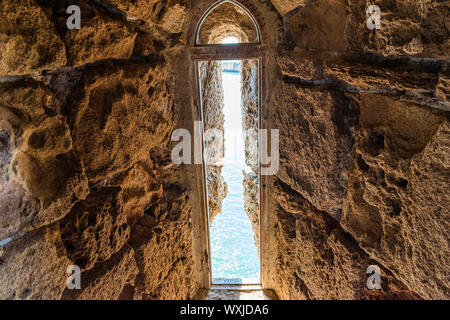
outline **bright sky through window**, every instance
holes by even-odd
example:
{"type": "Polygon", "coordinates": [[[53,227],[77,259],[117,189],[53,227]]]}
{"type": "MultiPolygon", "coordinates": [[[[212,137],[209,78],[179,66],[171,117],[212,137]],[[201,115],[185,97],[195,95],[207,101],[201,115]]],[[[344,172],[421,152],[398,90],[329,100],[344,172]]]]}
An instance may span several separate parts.
{"type": "Polygon", "coordinates": [[[235,37],[229,36],[231,37],[227,37],[223,39],[222,44],[235,44],[239,43],[239,40],[235,37]]]}

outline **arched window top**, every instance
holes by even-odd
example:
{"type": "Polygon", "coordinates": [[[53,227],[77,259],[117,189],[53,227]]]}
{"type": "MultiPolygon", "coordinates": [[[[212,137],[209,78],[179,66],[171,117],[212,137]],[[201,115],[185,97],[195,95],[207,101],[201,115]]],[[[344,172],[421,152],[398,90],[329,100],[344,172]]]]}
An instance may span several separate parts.
{"type": "Polygon", "coordinates": [[[201,19],[197,28],[196,37],[196,45],[201,45],[222,44],[224,39],[231,37],[237,38],[239,43],[260,43],[260,33],[259,28],[255,19],[252,15],[246,8],[236,1],[230,0],[226,0],[224,1],[220,1],[210,8],[201,19]]]}

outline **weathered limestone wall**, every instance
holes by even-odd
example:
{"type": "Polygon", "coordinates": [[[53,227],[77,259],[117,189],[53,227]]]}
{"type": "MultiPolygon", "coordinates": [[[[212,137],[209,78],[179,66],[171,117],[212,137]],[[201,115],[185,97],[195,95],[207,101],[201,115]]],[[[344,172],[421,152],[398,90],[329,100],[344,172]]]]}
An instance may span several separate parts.
{"type": "Polygon", "coordinates": [[[203,115],[205,138],[207,180],[208,194],[209,223],[212,225],[214,217],[222,212],[222,202],[227,197],[228,189],[226,182],[221,174],[223,166],[224,148],[224,116],[223,112],[224,104],[224,96],[222,82],[222,69],[220,61],[201,61],[199,64],[199,77],[201,82],[203,115]]]}
{"type": "MultiPolygon", "coordinates": [[[[192,129],[194,84],[187,51],[191,6],[206,0],[133,1],[103,0],[117,9],[112,9],[96,1],[2,0],[0,8],[0,299],[185,299],[195,297],[208,254],[198,249],[200,205],[193,166],[174,166],[170,159],[170,133],[176,128],[192,129]],[[82,7],[82,30],[67,30],[65,10],[71,3],[82,7]],[[75,263],[82,269],[82,291],[66,290],[67,267],[75,263]]],[[[383,12],[381,30],[369,30],[366,25],[366,0],[281,0],[265,1],[242,0],[243,5],[256,10],[267,51],[263,73],[265,92],[261,118],[266,129],[280,128],[280,171],[261,186],[268,215],[267,231],[269,262],[264,264],[265,279],[281,299],[373,299],[398,298],[449,299],[448,209],[449,153],[449,31],[446,22],[450,9],[447,1],[374,0],[383,12]],[[382,270],[382,291],[368,291],[365,286],[367,266],[376,263],[382,270]]]]}
{"type": "MultiPolygon", "coordinates": [[[[272,126],[280,128],[280,170],[274,178],[272,213],[276,215],[275,239],[276,255],[273,282],[277,293],[281,299],[372,299],[397,298],[449,299],[448,209],[449,197],[445,192],[449,179],[449,132],[448,74],[449,31],[442,19],[450,10],[448,2],[384,1],[370,2],[380,6],[382,13],[381,30],[369,30],[366,25],[366,1],[328,1],[286,1],[286,10],[279,10],[284,15],[286,38],[285,45],[280,46],[278,60],[282,79],[272,91],[272,126]],[[368,291],[365,286],[367,267],[372,263],[382,269],[382,291],[368,291]],[[287,15],[293,2],[302,5],[287,15]]],[[[275,6],[283,8],[283,1],[273,1],[275,6]]]]}
{"type": "Polygon", "coordinates": [[[111,9],[94,1],[73,1],[7,0],[0,3],[1,28],[0,33],[0,205],[0,299],[191,299],[197,291],[196,268],[192,252],[191,206],[180,169],[173,166],[170,157],[170,135],[178,125],[180,114],[177,107],[174,87],[177,71],[172,61],[181,54],[184,45],[180,42],[188,10],[187,1],[103,1],[124,10],[111,9]],[[66,8],[73,4],[81,6],[82,30],[66,29],[66,8]],[[81,290],[66,289],[67,269],[71,264],[81,267],[81,290]],[[136,15],[138,19],[129,19],[127,15],[136,15]]]}
{"type": "Polygon", "coordinates": [[[259,85],[258,81],[259,77],[258,60],[242,60],[242,85],[241,89],[242,99],[241,105],[242,119],[242,128],[244,135],[244,139],[245,159],[247,167],[243,172],[244,180],[243,179],[244,197],[244,209],[251,223],[254,234],[255,247],[259,248],[260,221],[259,212],[259,183],[258,140],[259,112],[258,108],[259,104],[259,85]]]}

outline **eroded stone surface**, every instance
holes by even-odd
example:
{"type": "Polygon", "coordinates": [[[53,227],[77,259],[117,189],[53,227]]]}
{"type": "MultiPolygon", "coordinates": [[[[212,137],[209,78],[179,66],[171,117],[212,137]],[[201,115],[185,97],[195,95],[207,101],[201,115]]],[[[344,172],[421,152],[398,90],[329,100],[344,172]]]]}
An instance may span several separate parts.
{"type": "MultiPolygon", "coordinates": [[[[118,21],[100,13],[94,8],[81,2],[80,4],[82,15],[81,23],[82,27],[80,30],[65,30],[64,39],[67,49],[68,56],[73,66],[85,65],[99,60],[112,59],[127,59],[132,56],[136,41],[137,33],[125,25],[125,23],[118,21]]],[[[62,10],[59,6],[53,10],[62,10]]],[[[63,24],[59,28],[64,29],[63,24]]]]}
{"type": "Polygon", "coordinates": [[[302,48],[308,49],[332,51],[355,51],[375,53],[386,56],[393,55],[405,55],[445,59],[449,46],[449,30],[443,17],[448,16],[450,5],[444,1],[431,1],[419,2],[410,0],[392,1],[372,1],[370,5],[377,5],[381,12],[381,22],[380,29],[369,28],[367,22],[370,16],[365,12],[369,5],[365,0],[354,0],[350,1],[336,0],[322,0],[311,2],[307,2],[289,18],[289,31],[295,44],[302,48]]]}
{"type": "Polygon", "coordinates": [[[10,182],[1,188],[0,195],[2,200],[0,203],[0,227],[2,231],[2,237],[4,238],[22,229],[24,225],[31,224],[33,217],[40,209],[40,202],[35,198],[29,195],[22,185],[15,182],[10,182]]]}
{"type": "Polygon", "coordinates": [[[169,139],[173,126],[171,122],[173,111],[173,97],[167,93],[167,83],[170,79],[166,69],[161,65],[154,66],[145,64],[129,64],[125,66],[118,66],[112,65],[108,68],[93,67],[84,73],[81,84],[73,94],[74,101],[68,115],[73,133],[74,149],[80,156],[84,163],[89,180],[95,182],[106,178],[130,168],[133,164],[146,159],[150,149],[160,145],[169,139]]]}
{"type": "Polygon", "coordinates": [[[319,0],[308,4],[301,8],[289,18],[289,31],[298,47],[317,50],[340,51],[345,50],[346,44],[344,37],[346,26],[346,5],[344,0],[319,0]]]}
{"type": "Polygon", "coordinates": [[[244,209],[251,223],[254,237],[255,245],[259,252],[260,232],[260,228],[259,201],[259,182],[258,175],[251,170],[243,170],[243,180],[242,182],[244,190],[244,209]]]}
{"type": "Polygon", "coordinates": [[[131,26],[102,10],[93,2],[80,0],[68,1],[51,0],[47,1],[37,0],[55,27],[59,36],[64,43],[66,50],[68,65],[79,66],[98,61],[109,59],[127,59],[131,57],[138,40],[138,32],[131,26]],[[80,7],[81,21],[80,29],[69,30],[67,26],[67,20],[69,16],[66,11],[70,5],[76,5],[80,7]]]}
{"type": "Polygon", "coordinates": [[[440,99],[441,100],[446,102],[450,102],[450,76],[442,74],[440,74],[439,77],[438,83],[436,87],[436,94],[440,99]]]}
{"type": "MultiPolygon", "coordinates": [[[[65,28],[67,1],[37,1],[41,9],[29,0],[31,12],[42,26],[30,25],[30,29],[44,31],[39,34],[48,37],[47,42],[38,39],[38,46],[54,46],[52,35],[46,35],[51,30],[62,44],[64,69],[61,63],[42,61],[43,65],[31,66],[21,73],[26,73],[50,69],[54,71],[29,78],[0,84],[0,180],[0,240],[11,241],[1,252],[0,271],[3,284],[0,289],[4,298],[37,298],[60,299],[68,276],[66,270],[68,265],[78,263],[82,269],[82,292],[65,290],[64,299],[158,298],[163,290],[166,298],[194,296],[197,287],[191,243],[190,207],[187,203],[187,196],[177,191],[174,196],[168,196],[167,190],[176,189],[180,179],[170,159],[169,138],[180,115],[173,112],[174,86],[172,72],[174,68],[166,63],[165,58],[173,62],[179,50],[178,34],[184,30],[182,21],[187,11],[182,1],[166,2],[156,18],[155,34],[149,35],[114,13],[110,13],[93,2],[72,1],[82,9],[82,29],[69,31],[65,28]],[[142,239],[148,239],[148,252],[140,252],[141,278],[151,280],[142,282],[135,291],[135,279],[138,272],[134,250],[128,246],[129,227],[137,223],[142,239]],[[169,248],[176,237],[180,246],[171,252],[162,252],[154,259],[147,255],[154,247],[169,248]],[[150,276],[162,261],[168,261],[163,272],[165,278],[156,283],[150,276]],[[152,55],[165,49],[172,50],[165,57],[152,55]],[[48,239],[57,237],[59,242],[55,251],[48,239]],[[162,230],[167,232],[166,236],[155,238],[162,230]],[[27,233],[21,238],[16,238],[35,228],[41,229],[27,233]],[[151,263],[143,264],[146,258],[153,259],[151,263]],[[49,232],[47,225],[56,222],[49,232]],[[180,257],[174,260],[174,252],[180,257]],[[81,67],[73,70],[72,65],[81,67]],[[10,276],[7,269],[15,274],[10,276]]],[[[22,56],[21,52],[15,51],[13,55],[22,56]]],[[[16,42],[12,35],[8,43],[16,42]]],[[[34,46],[26,49],[33,52],[34,46]]]]}
{"type": "Polygon", "coordinates": [[[443,298],[447,296],[448,281],[445,270],[436,270],[434,265],[447,265],[448,256],[446,230],[448,226],[446,208],[449,198],[444,190],[449,178],[448,159],[448,139],[449,129],[447,117],[439,112],[415,106],[398,103],[386,98],[368,96],[361,101],[361,127],[356,140],[356,155],[353,169],[349,176],[349,191],[344,205],[342,226],[350,232],[365,250],[378,259],[412,289],[424,298],[439,297],[443,298]]]}
{"type": "Polygon", "coordinates": [[[223,112],[224,104],[224,95],[222,81],[222,67],[220,62],[215,61],[207,62],[200,62],[200,79],[202,87],[202,98],[203,116],[205,136],[206,166],[207,171],[209,218],[210,225],[212,225],[214,217],[222,212],[222,203],[228,192],[228,187],[222,175],[223,161],[225,152],[224,139],[224,116],[223,112]]]}
{"type": "Polygon", "coordinates": [[[1,95],[2,112],[0,124],[3,134],[2,144],[3,144],[2,170],[4,182],[0,187],[1,192],[7,197],[1,206],[1,217],[7,221],[0,230],[0,238],[5,238],[21,231],[34,229],[53,222],[61,218],[69,212],[76,199],[84,199],[88,192],[87,180],[81,163],[72,151],[72,139],[65,117],[56,114],[62,108],[57,98],[48,88],[34,81],[25,81],[14,83],[5,83],[0,87],[1,95]]]}
{"type": "Polygon", "coordinates": [[[177,188],[171,189],[167,187],[161,199],[153,204],[133,228],[131,243],[136,252],[136,260],[139,271],[134,292],[134,299],[188,299],[193,296],[194,292],[192,292],[195,269],[191,259],[192,251],[189,216],[189,206],[186,200],[186,195],[177,188]]]}
{"type": "Polygon", "coordinates": [[[259,171],[258,135],[257,130],[259,126],[259,92],[258,71],[259,73],[258,61],[254,60],[243,60],[241,70],[242,83],[241,90],[242,99],[241,104],[242,125],[244,144],[245,158],[245,162],[247,166],[243,171],[244,205],[244,209],[251,223],[254,235],[254,240],[259,253],[260,234],[259,191],[259,179],[258,175],[259,171]]]}
{"type": "Polygon", "coordinates": [[[291,11],[303,5],[307,1],[303,0],[271,0],[271,2],[275,7],[281,15],[285,15],[291,11]]]}
{"type": "Polygon", "coordinates": [[[348,155],[352,147],[352,127],[355,123],[356,108],[352,101],[333,91],[323,91],[300,88],[290,84],[282,84],[277,91],[277,100],[284,107],[274,111],[277,121],[277,126],[280,130],[280,169],[277,175],[283,181],[287,183],[300,193],[318,209],[326,211],[335,216],[339,215],[343,197],[345,191],[346,175],[349,160],[348,155]]]}
{"type": "Polygon", "coordinates": [[[54,26],[34,0],[5,0],[0,3],[0,14],[1,18],[0,27],[0,76],[13,76],[27,74],[60,67],[67,63],[66,52],[64,44],[56,32],[54,26]]]}
{"type": "Polygon", "coordinates": [[[81,269],[91,269],[96,262],[106,261],[123,246],[128,239],[130,231],[123,210],[123,202],[121,190],[122,189],[115,187],[101,189],[100,191],[91,193],[86,200],[76,204],[68,216],[63,219],[60,223],[63,241],[69,256],[81,269]]]}
{"type": "Polygon", "coordinates": [[[149,1],[145,0],[140,0],[131,2],[124,0],[105,0],[104,2],[120,9],[132,16],[140,18],[150,24],[155,24],[157,25],[167,32],[174,33],[178,33],[182,32],[186,18],[188,1],[184,0],[175,0],[163,1],[153,0],[149,1]]]}
{"type": "Polygon", "coordinates": [[[62,243],[60,231],[56,225],[33,232],[29,233],[20,239],[10,243],[2,248],[3,253],[0,257],[0,296],[1,300],[12,299],[20,300],[24,299],[39,300],[59,299],[66,285],[67,275],[66,271],[71,262],[65,254],[64,247],[62,243]]]}
{"type": "MultiPolygon", "coordinates": [[[[330,80],[337,81],[353,86],[368,89],[381,90],[385,89],[394,90],[410,90],[425,93],[431,97],[438,83],[438,78],[435,73],[427,72],[418,68],[413,69],[411,68],[403,68],[393,69],[392,66],[372,66],[366,62],[366,64],[353,62],[346,62],[340,61],[338,62],[328,62],[323,68],[323,76],[330,80]]],[[[440,78],[444,81],[446,79],[440,78]]]]}
{"type": "Polygon", "coordinates": [[[349,44],[348,48],[352,50],[358,50],[386,55],[404,55],[439,58],[443,59],[447,58],[450,44],[448,23],[444,17],[448,16],[450,11],[450,4],[446,1],[424,1],[420,2],[412,0],[384,1],[372,1],[370,5],[378,5],[382,13],[381,28],[377,31],[368,29],[366,23],[368,16],[365,11],[367,3],[365,0],[352,0],[347,4],[348,12],[346,26],[346,38],[349,44]]]}
{"type": "Polygon", "coordinates": [[[287,55],[283,55],[278,57],[277,61],[281,72],[282,72],[283,76],[287,76],[300,78],[306,80],[318,80],[322,78],[322,71],[321,64],[320,60],[305,58],[304,56],[300,55],[291,56],[287,55]]]}
{"type": "Polygon", "coordinates": [[[162,177],[158,171],[158,167],[160,164],[151,160],[137,163],[131,168],[105,181],[105,185],[112,186],[119,186],[123,191],[123,211],[126,216],[128,221],[132,222],[144,215],[145,210],[149,208],[153,204],[155,200],[161,198],[163,191],[163,186],[161,181],[162,177]]]}
{"type": "MultiPolygon", "coordinates": [[[[277,224],[276,231],[278,251],[274,275],[277,293],[280,299],[371,299],[373,294],[367,290],[366,283],[367,278],[366,273],[367,267],[373,263],[365,252],[359,248],[356,242],[344,232],[337,222],[327,214],[316,209],[300,195],[281,182],[275,184],[277,207],[277,224]]],[[[388,298],[415,299],[419,297],[392,276],[388,271],[382,270],[382,276],[383,290],[378,292],[378,299],[388,298]]]]}

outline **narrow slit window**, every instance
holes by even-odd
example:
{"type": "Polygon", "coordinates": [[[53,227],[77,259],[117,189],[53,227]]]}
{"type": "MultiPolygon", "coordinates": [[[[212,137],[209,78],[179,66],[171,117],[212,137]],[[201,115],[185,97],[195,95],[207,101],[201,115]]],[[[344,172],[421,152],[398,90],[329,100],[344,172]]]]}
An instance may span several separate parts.
{"type": "MultiPolygon", "coordinates": [[[[205,136],[206,170],[210,232],[211,259],[213,284],[260,283],[259,236],[259,186],[257,129],[258,121],[258,60],[224,60],[222,61],[200,61],[199,68],[202,92],[203,119],[205,136]]],[[[229,43],[239,41],[235,38],[229,36],[222,41],[229,43]]]]}

